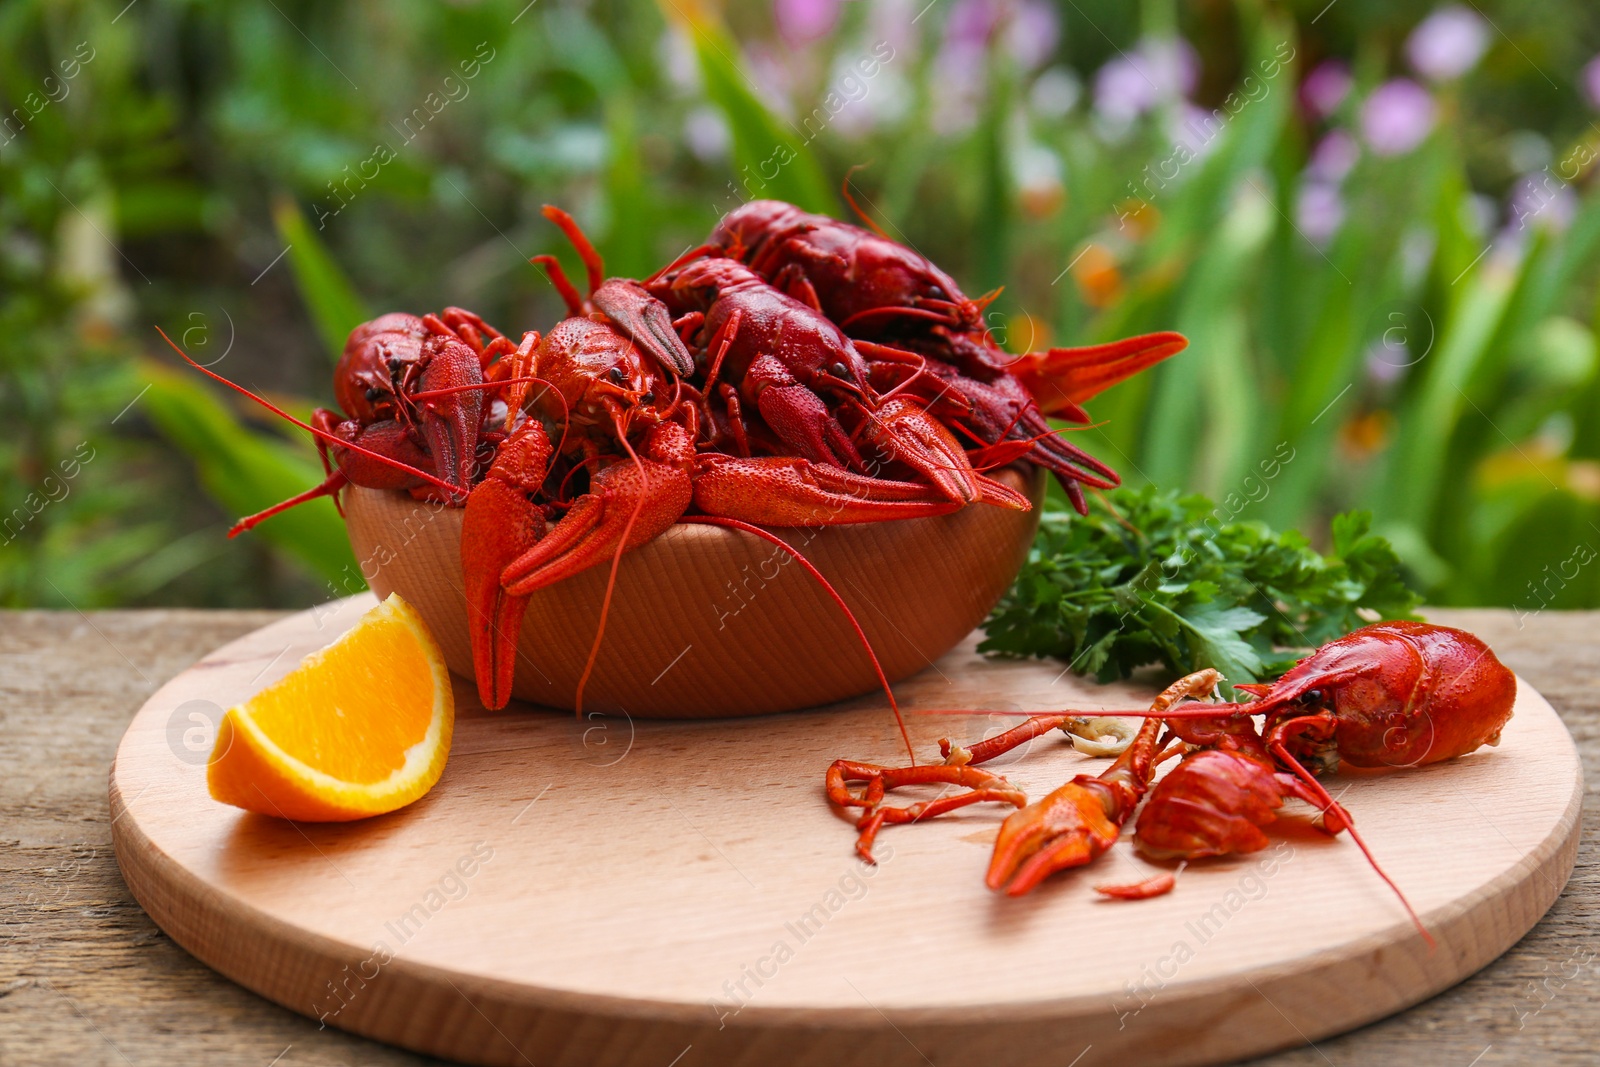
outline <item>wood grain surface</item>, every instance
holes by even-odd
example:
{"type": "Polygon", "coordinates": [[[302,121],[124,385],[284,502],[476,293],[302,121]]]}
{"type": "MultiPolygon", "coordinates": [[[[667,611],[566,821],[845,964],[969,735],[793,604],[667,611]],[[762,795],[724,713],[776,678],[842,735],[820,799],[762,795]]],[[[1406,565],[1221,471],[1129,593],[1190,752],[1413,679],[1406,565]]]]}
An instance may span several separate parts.
{"type": "MultiPolygon", "coordinates": [[[[812,707],[875,690],[881,685],[856,632],[825,589],[783,549],[748,532],[680,523],[621,557],[604,637],[585,694],[585,708],[640,717],[704,717],[758,714],[812,707]]],[[[1029,513],[978,504],[945,516],[826,527],[772,529],[827,577],[860,624],[891,682],[923,669],[968,635],[1012,583],[1032,543],[1044,490],[1044,471],[1031,469],[1027,478],[1010,468],[994,472],[999,481],[1029,494],[1037,506],[1029,513]]],[[[460,562],[462,510],[418,503],[402,493],[351,487],[344,500],[349,533],[364,576],[378,596],[398,591],[425,618],[456,675],[473,676],[460,562]]],[[[531,595],[521,628],[513,695],[548,707],[573,708],[576,686],[593,644],[610,570],[604,563],[531,595]]]]}
{"type": "MultiPolygon", "coordinates": [[[[1335,787],[1439,944],[1430,948],[1355,848],[1285,819],[1267,852],[1192,866],[1174,893],[1136,905],[1106,903],[1087,890],[1095,880],[1137,881],[1154,874],[1123,841],[1089,871],[1059,877],[1023,901],[996,897],[979,880],[999,814],[971,811],[890,834],[872,867],[850,855],[851,833],[819,798],[818,775],[838,755],[899,763],[897,738],[882,700],[868,699],[763,720],[664,722],[572,717],[546,710],[486,713],[460,679],[450,767],[426,799],[389,816],[353,824],[293,825],[212,802],[182,740],[185,710],[238,704],[355,623],[376,601],[368,593],[292,617],[224,646],[161,687],[130,724],[110,774],[113,843],[126,883],[159,926],[219,973],[324,1023],[472,1064],[652,1067],[681,1053],[681,1064],[893,1067],[935,1061],[1045,1067],[1076,1045],[1082,1067],[1137,1061],[1155,1067],[1212,1063],[1344,1030],[1415,1003],[1484,966],[1533,926],[1563,887],[1575,856],[1582,777],[1573,743],[1552,709],[1525,685],[1498,749],[1403,773],[1341,777],[1335,787]],[[1451,844],[1487,827],[1495,838],[1466,850],[1451,844]],[[997,1021],[1008,1028],[1004,1048],[989,1041],[997,1021]]],[[[1098,709],[1145,705],[1154,690],[1088,684],[1040,661],[983,660],[968,641],[898,688],[904,708],[1098,709]]],[[[996,763],[1036,797],[1075,773],[1105,766],[1048,740],[996,763]]],[[[944,731],[968,740],[1012,726],[1010,717],[909,720],[924,758],[944,731]]]]}
{"type": "MultiPolygon", "coordinates": [[[[167,942],[129,900],[109,858],[102,774],[128,711],[162,679],[225,637],[260,624],[261,614],[155,612],[93,615],[31,613],[7,616],[0,632],[0,685],[7,728],[0,805],[9,839],[0,871],[0,900],[8,931],[0,944],[0,1055],[5,1063],[418,1063],[426,1060],[322,1029],[225,983],[167,942]]],[[[1393,1062],[1402,1058],[1417,1063],[1592,1063],[1598,939],[1590,922],[1594,896],[1594,815],[1587,813],[1584,851],[1572,887],[1533,933],[1479,976],[1394,1020],[1263,1061],[1276,1064],[1393,1062]]],[[[1575,731],[1587,761],[1597,758],[1595,616],[1545,614],[1518,622],[1506,613],[1440,613],[1438,618],[1482,632],[1516,670],[1547,691],[1575,731]]],[[[1463,849],[1491,847],[1482,828],[1459,843],[1463,849]]],[[[997,1024],[994,1041],[1005,1042],[1005,1027],[997,1024]]]]}

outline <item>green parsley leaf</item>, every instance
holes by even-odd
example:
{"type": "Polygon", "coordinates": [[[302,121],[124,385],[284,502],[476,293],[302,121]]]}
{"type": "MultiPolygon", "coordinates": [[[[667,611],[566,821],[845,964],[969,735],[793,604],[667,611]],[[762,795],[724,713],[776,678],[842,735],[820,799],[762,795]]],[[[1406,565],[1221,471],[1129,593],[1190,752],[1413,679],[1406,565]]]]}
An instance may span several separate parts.
{"type": "Polygon", "coordinates": [[[1296,531],[1277,532],[1259,522],[1237,521],[1206,497],[1147,489],[1116,489],[1095,502],[1088,517],[1046,512],[1028,559],[1016,581],[989,617],[980,651],[994,655],[1063,657],[1073,671],[1109,682],[1155,662],[1176,675],[1214,666],[1232,683],[1276,678],[1311,650],[1354,629],[1380,619],[1413,619],[1420,596],[1405,583],[1400,561],[1387,540],[1371,533],[1370,513],[1341,513],[1332,520],[1332,556],[1322,556],[1296,531]]]}

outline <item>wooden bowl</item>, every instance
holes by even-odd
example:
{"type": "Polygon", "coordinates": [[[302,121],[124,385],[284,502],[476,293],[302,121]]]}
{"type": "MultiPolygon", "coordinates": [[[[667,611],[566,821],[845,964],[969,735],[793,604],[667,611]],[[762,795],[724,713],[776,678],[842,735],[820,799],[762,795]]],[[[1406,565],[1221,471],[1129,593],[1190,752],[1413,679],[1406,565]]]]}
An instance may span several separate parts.
{"type": "MultiPolygon", "coordinates": [[[[585,693],[585,710],[664,718],[722,717],[780,712],[837,701],[879,688],[870,662],[843,613],[817,582],[776,546],[747,533],[702,525],[678,525],[622,557],[603,643],[585,693]]],[[[929,666],[979,624],[1016,576],[1035,533],[1043,494],[1043,473],[1006,471],[997,476],[1031,496],[1036,508],[1026,514],[978,503],[946,516],[832,527],[774,529],[826,575],[857,617],[892,682],[929,666]]],[[[473,677],[459,556],[462,510],[418,503],[404,493],[350,487],[344,498],[349,537],[367,582],[380,597],[397,591],[426,619],[455,674],[473,677]]],[[[609,567],[599,565],[533,595],[522,627],[513,693],[520,700],[571,710],[578,678],[593,642],[609,567]]]]}

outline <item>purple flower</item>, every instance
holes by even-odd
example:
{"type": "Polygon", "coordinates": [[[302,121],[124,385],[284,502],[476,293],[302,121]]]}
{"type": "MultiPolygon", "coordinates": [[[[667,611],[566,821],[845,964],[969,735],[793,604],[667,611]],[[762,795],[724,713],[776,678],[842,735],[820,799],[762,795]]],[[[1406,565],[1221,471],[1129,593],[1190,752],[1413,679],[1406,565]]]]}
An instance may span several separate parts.
{"type": "Polygon", "coordinates": [[[1119,57],[1110,60],[1097,71],[1094,80],[1095,109],[1103,116],[1119,125],[1125,125],[1154,106],[1159,100],[1158,88],[1142,67],[1129,57],[1119,57]]]}
{"type": "Polygon", "coordinates": [[[1600,55],[1596,55],[1582,70],[1581,77],[1588,101],[1595,109],[1600,110],[1600,55]]]}
{"type": "Polygon", "coordinates": [[[1010,53],[1025,70],[1032,70],[1044,64],[1052,56],[1059,37],[1059,19],[1052,7],[1038,0],[1024,0],[1016,8],[1005,31],[1005,44],[1010,53]]]}
{"type": "Polygon", "coordinates": [[[999,23],[1002,15],[1001,6],[992,0],[958,0],[951,10],[944,27],[946,45],[961,44],[981,47],[986,46],[989,38],[999,23]]]}
{"type": "Polygon", "coordinates": [[[775,49],[764,43],[759,43],[750,47],[745,54],[745,64],[750,73],[751,85],[757,95],[766,106],[781,116],[788,118],[793,114],[792,98],[795,74],[790,65],[785,62],[786,55],[781,48],[775,49]]]}
{"type": "Polygon", "coordinates": [[[1179,105],[1172,117],[1168,132],[1175,145],[1180,143],[1189,150],[1193,157],[1200,158],[1207,155],[1216,142],[1227,120],[1225,113],[1212,111],[1185,101],[1179,105]]]}
{"type": "Polygon", "coordinates": [[[1406,43],[1406,52],[1412,66],[1418,73],[1435,82],[1447,81],[1459,77],[1477,64],[1488,47],[1489,26],[1480,15],[1466,7],[1452,4],[1437,9],[1413,30],[1406,43]]]}
{"type": "Polygon", "coordinates": [[[1312,242],[1319,245],[1326,243],[1337,231],[1345,216],[1345,206],[1336,186],[1315,182],[1301,186],[1296,206],[1297,224],[1302,233],[1312,242]]]}
{"type": "Polygon", "coordinates": [[[731,144],[731,134],[720,112],[708,106],[699,106],[690,111],[684,121],[684,139],[692,154],[703,162],[710,163],[727,157],[731,144]]]}
{"type": "Polygon", "coordinates": [[[1134,64],[1142,69],[1156,85],[1159,99],[1166,100],[1186,97],[1192,93],[1198,84],[1200,65],[1198,54],[1186,39],[1179,38],[1145,38],[1133,55],[1134,64]]]}
{"type": "Polygon", "coordinates": [[[1365,353],[1365,365],[1369,379],[1380,385],[1389,385],[1404,377],[1407,368],[1417,361],[1411,356],[1402,331],[1395,330],[1393,338],[1387,332],[1383,339],[1371,345],[1365,353]]]}
{"type": "Polygon", "coordinates": [[[971,127],[976,121],[985,86],[986,52],[985,47],[957,39],[947,41],[934,58],[932,88],[933,105],[931,123],[937,133],[948,135],[959,133],[971,127]]]}
{"type": "Polygon", "coordinates": [[[1410,152],[1424,140],[1433,127],[1435,120],[1435,104],[1427,90],[1409,79],[1398,78],[1382,84],[1366,99],[1361,112],[1361,125],[1363,137],[1374,153],[1384,156],[1393,156],[1410,152]]]}
{"type": "Polygon", "coordinates": [[[700,73],[692,43],[687,34],[669,26],[658,42],[658,59],[670,83],[681,92],[691,92],[700,88],[700,73]]]}
{"type": "Polygon", "coordinates": [[[1360,149],[1356,140],[1347,130],[1335,129],[1328,133],[1314,148],[1307,166],[1307,173],[1316,180],[1338,185],[1359,160],[1360,149]]]}
{"type": "Polygon", "coordinates": [[[839,0],[774,0],[774,19],[780,34],[787,43],[797,46],[809,43],[826,36],[833,28],[839,16],[839,0]]]}
{"type": "Polygon", "coordinates": [[[1162,103],[1188,95],[1198,80],[1199,60],[1192,46],[1184,39],[1145,39],[1135,49],[1110,60],[1096,72],[1094,86],[1095,109],[1114,125],[1122,126],[1162,103]]]}
{"type": "Polygon", "coordinates": [[[944,26],[944,39],[934,62],[932,93],[934,103],[932,124],[936,132],[947,135],[961,132],[975,123],[985,88],[988,44],[1002,13],[999,4],[990,0],[960,0],[952,7],[944,26]]]}
{"type": "Polygon", "coordinates": [[[1508,209],[1511,228],[1518,231],[1534,226],[1546,227],[1556,232],[1562,232],[1569,226],[1577,210],[1577,199],[1570,186],[1545,171],[1523,177],[1514,185],[1508,209]]]}
{"type": "Polygon", "coordinates": [[[867,39],[876,42],[881,41],[891,49],[897,58],[914,54],[920,35],[915,20],[923,6],[914,0],[880,0],[873,4],[869,17],[870,28],[867,39]]]}
{"type": "Polygon", "coordinates": [[[1321,119],[1331,116],[1348,94],[1352,84],[1352,79],[1348,66],[1342,60],[1330,59],[1320,64],[1307,75],[1300,88],[1300,94],[1303,105],[1315,117],[1321,119]]]}

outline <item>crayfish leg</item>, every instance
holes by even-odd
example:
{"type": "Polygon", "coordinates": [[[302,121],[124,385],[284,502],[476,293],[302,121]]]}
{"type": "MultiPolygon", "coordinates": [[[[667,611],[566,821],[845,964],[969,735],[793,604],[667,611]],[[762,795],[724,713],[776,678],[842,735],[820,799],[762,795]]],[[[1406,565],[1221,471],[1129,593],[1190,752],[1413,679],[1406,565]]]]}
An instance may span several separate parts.
{"type": "Polygon", "coordinates": [[[1122,885],[1103,885],[1094,887],[1096,892],[1110,899],[1125,900],[1137,900],[1148,899],[1167,894],[1176,886],[1176,872],[1163,872],[1137,883],[1122,885]]]}
{"type": "Polygon", "coordinates": [[[841,807],[859,807],[865,809],[856,823],[858,834],[856,852],[866,863],[875,864],[872,848],[879,830],[885,825],[912,823],[977,803],[992,801],[1007,803],[1019,808],[1026,804],[1026,795],[1001,777],[972,767],[933,764],[907,767],[888,767],[841,759],[831,764],[825,779],[825,792],[830,802],[841,807]],[[942,796],[900,807],[883,805],[883,799],[888,791],[901,786],[936,784],[967,786],[967,792],[949,796],[942,796]],[[861,796],[850,793],[848,782],[865,782],[868,786],[861,796]]]}

